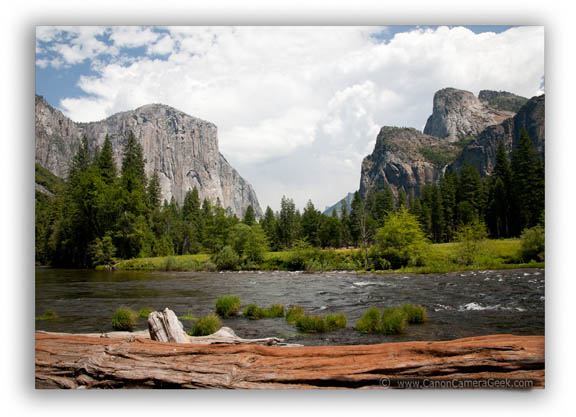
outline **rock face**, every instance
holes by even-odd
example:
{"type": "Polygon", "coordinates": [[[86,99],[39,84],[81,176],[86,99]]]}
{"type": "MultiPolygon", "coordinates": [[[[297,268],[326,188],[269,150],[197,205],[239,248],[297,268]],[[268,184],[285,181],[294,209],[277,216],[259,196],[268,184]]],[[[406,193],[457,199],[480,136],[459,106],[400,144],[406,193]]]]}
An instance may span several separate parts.
{"type": "Polygon", "coordinates": [[[477,135],[488,126],[497,124],[514,115],[513,111],[492,107],[489,103],[496,103],[505,102],[504,98],[508,96],[521,98],[510,93],[482,90],[481,99],[475,97],[471,92],[450,88],[445,88],[435,93],[433,103],[433,113],[428,119],[424,129],[424,133],[433,136],[444,138],[449,141],[454,142],[464,138],[477,135]]]}
{"type": "Polygon", "coordinates": [[[100,338],[72,335],[60,335],[36,333],[35,353],[35,384],[38,389],[159,388],[209,388],[274,389],[337,388],[387,389],[392,388],[468,388],[513,389],[543,388],[545,384],[545,363],[544,336],[493,335],[434,342],[409,342],[348,346],[281,347],[240,344],[221,344],[209,345],[166,343],[133,337],[125,338],[100,338]]]}
{"type": "Polygon", "coordinates": [[[522,128],[526,128],[536,150],[543,156],[544,152],[545,120],[544,95],[528,100],[510,93],[485,90],[481,91],[478,99],[469,92],[453,89],[445,89],[437,92],[434,97],[434,112],[429,118],[423,133],[415,129],[407,128],[383,127],[379,133],[373,153],[363,160],[360,184],[360,193],[364,199],[370,190],[380,185],[388,184],[396,195],[399,189],[419,195],[420,189],[424,184],[437,183],[445,171],[459,171],[466,161],[477,167],[482,176],[489,175],[493,170],[498,143],[502,140],[509,154],[516,145],[522,128]],[[468,141],[459,141],[463,138],[468,138],[468,141]]]}
{"type": "Polygon", "coordinates": [[[459,171],[466,162],[475,166],[483,177],[490,174],[494,167],[499,142],[503,143],[509,154],[517,144],[519,139],[521,128],[526,129],[536,151],[544,158],[545,148],[545,96],[541,95],[528,100],[515,116],[506,120],[498,125],[488,127],[477,136],[475,140],[468,144],[454,162],[447,169],[451,171],[459,171]]]}
{"type": "Polygon", "coordinates": [[[372,188],[388,183],[395,195],[401,188],[408,194],[418,195],[422,185],[437,182],[440,178],[444,168],[448,163],[454,160],[460,150],[459,146],[439,138],[424,134],[414,128],[382,127],[378,135],[373,153],[365,158],[362,163],[360,187],[360,194],[364,199],[372,188]]]}
{"type": "Polygon", "coordinates": [[[262,212],[252,186],[241,177],[219,152],[216,125],[193,117],[171,107],[160,104],[149,104],[132,111],[118,113],[102,121],[87,123],[76,123],[67,118],[59,111],[49,106],[42,97],[36,95],[36,162],[61,177],[66,177],[69,165],[78,148],[81,137],[86,134],[92,148],[97,145],[101,147],[106,136],[109,135],[114,151],[117,164],[120,168],[123,149],[128,134],[131,130],[142,146],[146,172],[149,178],[155,170],[159,175],[163,198],[169,200],[172,196],[181,204],[188,190],[197,187],[201,199],[206,198],[214,202],[219,199],[223,207],[230,208],[233,213],[243,216],[247,206],[252,205],[257,216],[261,216],[262,212]]]}

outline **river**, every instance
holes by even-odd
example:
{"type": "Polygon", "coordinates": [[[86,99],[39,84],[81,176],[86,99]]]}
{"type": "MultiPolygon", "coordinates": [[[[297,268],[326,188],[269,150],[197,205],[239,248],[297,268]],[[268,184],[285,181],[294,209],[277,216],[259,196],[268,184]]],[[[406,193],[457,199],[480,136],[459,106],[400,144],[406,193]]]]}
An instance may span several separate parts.
{"type": "MultiPolygon", "coordinates": [[[[190,312],[197,316],[213,312],[216,298],[222,295],[235,294],[241,297],[244,305],[255,303],[264,307],[276,302],[286,305],[299,305],[312,314],[345,313],[348,320],[348,328],[324,334],[301,334],[291,325],[280,319],[247,320],[240,316],[224,320],[224,325],[231,327],[240,337],[250,338],[276,336],[284,338],[289,342],[307,345],[364,344],[417,340],[446,340],[463,337],[502,333],[522,335],[544,335],[545,274],[543,269],[502,270],[494,271],[471,271],[442,274],[358,274],[350,272],[303,273],[278,271],[270,272],[169,272],[64,270],[38,267],[36,271],[36,315],[48,310],[56,311],[58,318],[50,320],[36,320],[36,329],[57,332],[88,333],[112,331],[111,316],[118,306],[128,306],[135,310],[146,308],[161,310],[167,307],[182,315],[190,312]],[[408,326],[404,333],[392,336],[360,334],[351,328],[369,307],[376,306],[382,308],[396,306],[403,303],[411,303],[424,305],[428,312],[428,323],[408,326]]],[[[139,319],[137,329],[146,329],[146,319],[139,319]]],[[[183,319],[184,329],[190,329],[193,322],[183,319]]]]}

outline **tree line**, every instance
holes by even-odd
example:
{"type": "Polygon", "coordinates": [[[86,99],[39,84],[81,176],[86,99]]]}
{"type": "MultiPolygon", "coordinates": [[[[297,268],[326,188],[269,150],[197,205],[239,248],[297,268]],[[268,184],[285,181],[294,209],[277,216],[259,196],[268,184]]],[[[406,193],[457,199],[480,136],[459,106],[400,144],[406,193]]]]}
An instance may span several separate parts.
{"type": "Polygon", "coordinates": [[[447,242],[454,239],[460,227],[473,223],[485,224],[490,236],[496,238],[517,236],[525,229],[543,222],[544,204],[544,164],[532,147],[527,133],[522,130],[519,143],[512,153],[510,161],[502,143],[498,148],[495,167],[491,176],[483,178],[473,166],[465,164],[460,173],[453,172],[444,176],[439,184],[425,185],[418,196],[408,195],[401,189],[395,196],[388,185],[373,188],[364,199],[356,191],[349,211],[345,203],[328,215],[322,214],[310,200],[302,211],[297,209],[293,200],[284,196],[277,212],[268,207],[261,219],[257,219],[252,205],[248,207],[242,220],[218,201],[200,200],[197,188],[188,190],[181,205],[173,199],[162,201],[158,173],[146,178],[142,148],[131,132],[127,136],[120,171],[116,166],[110,141],[107,136],[101,149],[90,150],[85,136],[72,162],[66,181],[53,198],[36,200],[36,263],[65,267],[90,267],[110,259],[188,254],[204,252],[216,253],[228,245],[239,254],[256,259],[266,250],[277,251],[291,249],[301,241],[318,248],[358,247],[365,250],[377,240],[377,231],[383,227],[392,213],[405,212],[418,220],[418,226],[427,238],[434,242],[447,242]]]}

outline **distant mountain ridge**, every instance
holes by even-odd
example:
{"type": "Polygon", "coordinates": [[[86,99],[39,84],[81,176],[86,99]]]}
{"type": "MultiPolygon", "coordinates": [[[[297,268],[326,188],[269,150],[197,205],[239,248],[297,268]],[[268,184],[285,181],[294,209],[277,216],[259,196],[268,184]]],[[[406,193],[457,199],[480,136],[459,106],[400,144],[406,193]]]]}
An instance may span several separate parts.
{"type": "Polygon", "coordinates": [[[262,212],[256,194],[252,187],[227,161],[219,151],[216,126],[212,123],[193,117],[169,106],[161,104],[149,104],[130,111],[115,114],[102,121],[87,123],[76,123],[48,104],[43,97],[36,95],[35,105],[36,163],[62,178],[66,177],[70,163],[79,146],[81,137],[86,135],[90,148],[101,147],[107,134],[112,144],[117,165],[121,165],[123,148],[128,132],[132,131],[143,148],[146,172],[149,178],[154,171],[158,172],[163,198],[169,201],[173,197],[181,204],[187,191],[196,186],[201,199],[206,198],[213,202],[220,200],[223,207],[242,217],[247,207],[252,204],[257,217],[262,217],[262,212]]]}

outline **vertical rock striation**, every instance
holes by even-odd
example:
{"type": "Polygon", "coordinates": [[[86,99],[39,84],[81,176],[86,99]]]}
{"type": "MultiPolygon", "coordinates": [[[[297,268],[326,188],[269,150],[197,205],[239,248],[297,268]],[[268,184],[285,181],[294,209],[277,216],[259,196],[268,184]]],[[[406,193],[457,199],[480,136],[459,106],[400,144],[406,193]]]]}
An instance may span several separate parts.
{"type": "Polygon", "coordinates": [[[80,139],[84,134],[88,138],[91,147],[102,146],[107,134],[110,138],[118,168],[121,164],[123,149],[127,135],[131,130],[143,148],[146,173],[150,177],[155,170],[159,175],[163,198],[169,200],[172,196],[181,204],[188,190],[197,187],[201,199],[206,198],[214,202],[219,199],[223,207],[230,208],[233,213],[242,216],[249,205],[253,206],[257,216],[261,216],[262,212],[252,186],[244,180],[219,152],[216,125],[190,116],[169,106],[158,104],[149,104],[127,112],[117,113],[102,121],[87,123],[76,123],[67,118],[59,111],[49,106],[42,97],[36,95],[36,162],[61,177],[66,177],[69,165],[78,148],[80,139]]]}
{"type": "Polygon", "coordinates": [[[498,98],[502,99],[505,95],[510,93],[482,90],[482,100],[474,96],[471,92],[450,88],[446,88],[436,92],[433,101],[433,114],[428,118],[423,133],[445,139],[452,142],[479,134],[483,130],[488,126],[497,124],[514,115],[513,111],[492,107],[489,102],[496,103],[498,98]]]}

